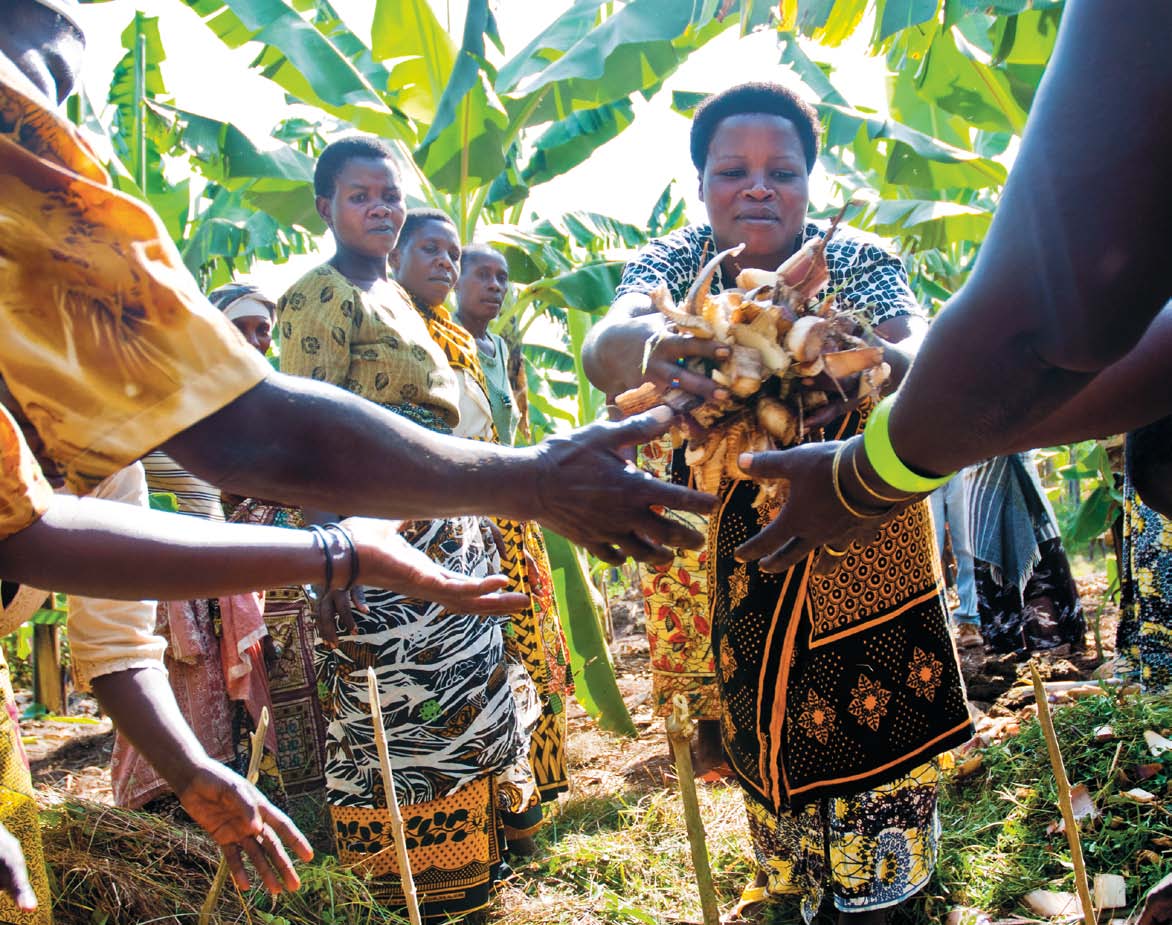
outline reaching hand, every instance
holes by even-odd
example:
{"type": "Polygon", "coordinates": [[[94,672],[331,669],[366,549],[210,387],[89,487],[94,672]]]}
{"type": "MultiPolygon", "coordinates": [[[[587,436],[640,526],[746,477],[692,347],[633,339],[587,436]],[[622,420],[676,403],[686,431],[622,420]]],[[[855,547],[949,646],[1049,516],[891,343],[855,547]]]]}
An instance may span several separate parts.
{"type": "Polygon", "coordinates": [[[622,448],[648,442],[666,432],[674,416],[670,409],[661,406],[620,423],[595,423],[564,437],[555,437],[537,446],[538,476],[532,490],[538,507],[531,517],[610,564],[620,564],[628,556],[652,562],[670,562],[675,547],[698,548],[705,541],[701,534],[655,507],[707,514],[715,509],[717,498],[660,480],[631,466],[618,454],[622,448]]]}
{"type": "Polygon", "coordinates": [[[317,607],[317,619],[318,633],[326,647],[333,648],[337,646],[338,626],[340,625],[345,635],[357,633],[357,624],[353,616],[355,610],[364,614],[369,612],[362,587],[357,586],[347,591],[337,590],[319,595],[317,607]]]}
{"type": "Polygon", "coordinates": [[[444,568],[410,545],[398,532],[399,522],[364,518],[349,518],[341,524],[350,532],[358,549],[362,580],[369,586],[389,589],[408,596],[435,602],[452,612],[486,615],[512,613],[523,610],[529,603],[527,595],[517,593],[500,593],[509,583],[504,575],[480,577],[463,576],[444,568]]]}
{"type": "MultiPolygon", "coordinates": [[[[781,572],[791,567],[817,547],[824,547],[824,555],[820,560],[820,570],[827,570],[852,541],[867,542],[873,539],[882,522],[904,503],[877,510],[856,501],[854,491],[848,501],[856,512],[872,515],[861,518],[844,506],[841,490],[835,491],[833,472],[834,460],[840,449],[845,450],[839,462],[850,470],[849,453],[854,448],[837,441],[801,445],[787,450],[743,455],[737,464],[748,474],[759,479],[784,479],[789,481],[788,499],[774,520],[759,533],[737,548],[736,557],[743,561],[760,560],[760,568],[767,572],[781,572]]],[[[852,481],[847,472],[839,472],[839,487],[851,487],[852,481]]]]}
{"type": "Polygon", "coordinates": [[[304,862],[313,859],[312,848],[290,820],[259,793],[254,786],[222,765],[210,761],[200,765],[187,784],[177,794],[185,810],[221,847],[234,880],[241,889],[249,888],[249,878],[242,861],[242,853],[247,854],[267,890],[273,895],[298,889],[300,882],[285,847],[289,845],[304,862]]]}
{"type": "Polygon", "coordinates": [[[28,879],[26,864],[19,841],[0,824],[0,892],[6,893],[14,902],[19,910],[27,912],[34,911],[37,907],[37,899],[28,879]]]}

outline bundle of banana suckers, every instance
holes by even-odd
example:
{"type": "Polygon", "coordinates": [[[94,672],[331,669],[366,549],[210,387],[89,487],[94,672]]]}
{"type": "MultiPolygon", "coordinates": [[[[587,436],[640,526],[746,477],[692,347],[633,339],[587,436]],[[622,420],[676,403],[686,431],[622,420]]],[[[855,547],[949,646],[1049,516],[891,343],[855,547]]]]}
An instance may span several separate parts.
{"type": "MultiPolygon", "coordinates": [[[[812,239],[774,272],[746,269],[736,277],[736,287],[712,295],[711,281],[725,258],[739,254],[744,244],[717,254],[702,268],[681,306],[674,305],[664,284],[651,293],[652,305],[667,318],[667,331],[720,342],[730,348],[728,357],[717,362],[693,358],[686,368],[706,374],[730,393],[728,399],[707,401],[676,388],[664,389],[651,381],[617,396],[616,403],[624,417],[664,403],[691,416],[686,457],[699,490],[716,492],[723,477],[749,479],[737,464],[738,454],[781,448],[798,443],[806,432],[806,418],[835,399],[849,399],[845,383],[858,373],[857,385],[850,386],[859,398],[876,393],[891,373],[880,347],[869,344],[859,336],[865,327],[849,308],[840,307],[835,293],[816,298],[830,280],[824,250],[838,223],[834,222],[825,237],[812,239]]],[[[754,507],[784,501],[785,482],[762,482],[754,507]]]]}

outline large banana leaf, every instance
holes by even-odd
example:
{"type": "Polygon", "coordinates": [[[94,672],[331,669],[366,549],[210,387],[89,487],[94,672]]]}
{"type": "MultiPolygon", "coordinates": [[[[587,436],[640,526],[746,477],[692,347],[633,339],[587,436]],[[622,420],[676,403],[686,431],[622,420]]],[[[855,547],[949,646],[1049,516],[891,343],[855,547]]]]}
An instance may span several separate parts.
{"type": "Polygon", "coordinates": [[[602,728],[635,738],[638,733],[616,683],[613,666],[602,628],[599,595],[587,577],[589,573],[582,552],[562,537],[549,531],[544,531],[552,569],[555,592],[563,629],[566,635],[576,689],[575,696],[587,713],[596,718],[602,728]]]}
{"type": "Polygon", "coordinates": [[[720,23],[711,16],[716,5],[695,0],[665,3],[661,0],[636,0],[614,5],[612,15],[602,15],[612,7],[601,0],[579,0],[502,67],[495,83],[498,93],[527,100],[542,92],[541,102],[530,119],[535,123],[563,120],[573,112],[617,102],[637,92],[652,92],[698,47],[737,21],[731,17],[720,23]]]}
{"type": "MultiPolygon", "coordinates": [[[[319,24],[331,34],[327,36],[283,0],[186,0],[220,39],[232,49],[254,40],[265,44],[254,64],[263,74],[295,98],[352,124],[363,131],[413,143],[416,134],[409,121],[387,101],[386,96],[394,96],[388,83],[378,88],[335,43],[342,42],[353,54],[361,43],[335,18],[327,18],[319,24]]],[[[385,73],[379,66],[372,73],[385,73]]]]}

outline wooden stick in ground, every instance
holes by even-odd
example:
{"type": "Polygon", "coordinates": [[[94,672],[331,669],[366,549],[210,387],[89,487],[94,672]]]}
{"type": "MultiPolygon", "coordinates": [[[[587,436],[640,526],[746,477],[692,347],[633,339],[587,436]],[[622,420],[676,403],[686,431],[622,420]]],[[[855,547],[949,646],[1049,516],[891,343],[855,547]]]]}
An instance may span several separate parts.
{"type": "Polygon", "coordinates": [[[395,791],[378,690],[377,679],[373,668],[367,668],[368,689],[374,733],[395,846],[400,872],[400,878],[411,925],[422,925],[418,899],[409,858],[405,831],[395,791]]]}
{"type": "MultiPolygon", "coordinates": [[[[259,775],[259,768],[263,756],[264,744],[270,720],[267,706],[262,708],[257,728],[250,735],[251,753],[246,775],[248,782],[255,785],[259,775]]],[[[228,867],[225,859],[221,857],[209,894],[202,905],[199,914],[198,925],[209,925],[215,907],[228,877],[228,867]]]]}
{"type": "Polygon", "coordinates": [[[681,694],[675,694],[672,701],[673,707],[672,713],[665,720],[666,731],[672,748],[684,807],[689,842],[701,903],[704,925],[719,925],[720,918],[707,849],[705,831],[701,817],[692,764],[690,748],[694,725],[690,719],[686,697],[681,694]]]}
{"type": "Polygon", "coordinates": [[[1038,719],[1041,724],[1057,784],[1059,805],[1070,850],[1077,892],[1082,906],[1084,921],[1092,925],[1096,924],[1096,916],[1091,896],[1089,883],[1081,846],[1078,823],[1073,810],[1070,784],[1066,774],[1063,758],[1054,728],[1044,685],[1035,661],[1031,660],[1030,665],[1038,712],[1038,719]]]}

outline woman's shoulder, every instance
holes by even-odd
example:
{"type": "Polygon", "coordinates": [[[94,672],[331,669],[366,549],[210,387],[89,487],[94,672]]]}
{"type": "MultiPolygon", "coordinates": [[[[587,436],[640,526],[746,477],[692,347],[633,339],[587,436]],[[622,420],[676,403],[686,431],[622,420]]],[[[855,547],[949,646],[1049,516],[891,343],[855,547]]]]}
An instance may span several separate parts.
{"type": "MultiPolygon", "coordinates": [[[[853,262],[857,259],[878,260],[899,259],[891,242],[875,234],[844,224],[840,224],[826,249],[828,260],[836,259],[853,262]]],[[[826,221],[812,221],[807,223],[803,233],[803,244],[815,237],[825,237],[829,230],[830,223],[826,221]]]]}
{"type": "Polygon", "coordinates": [[[278,313],[287,308],[297,310],[312,302],[325,303],[333,301],[340,294],[350,295],[357,291],[356,287],[331,264],[325,263],[308,271],[289,287],[278,301],[278,313]]]}
{"type": "Polygon", "coordinates": [[[651,239],[646,247],[672,251],[679,251],[691,254],[699,254],[714,247],[714,239],[711,226],[707,224],[691,224],[651,239]]]}
{"type": "Polygon", "coordinates": [[[620,285],[616,291],[616,296],[630,292],[649,292],[661,284],[667,284],[672,297],[678,301],[695,276],[705,257],[715,253],[715,245],[711,226],[704,224],[683,227],[651,240],[624,268],[620,285]]]}

